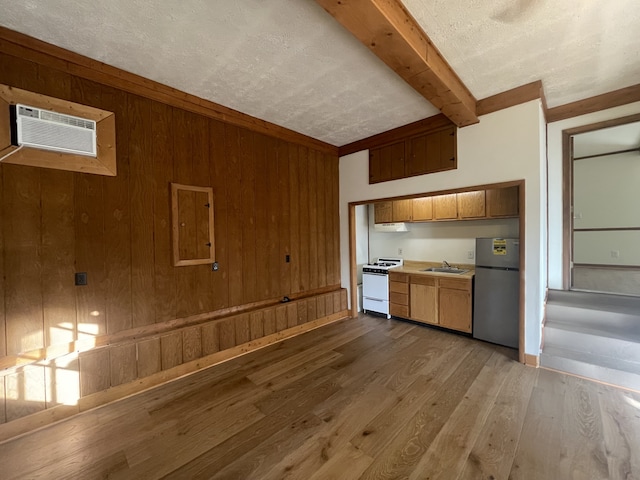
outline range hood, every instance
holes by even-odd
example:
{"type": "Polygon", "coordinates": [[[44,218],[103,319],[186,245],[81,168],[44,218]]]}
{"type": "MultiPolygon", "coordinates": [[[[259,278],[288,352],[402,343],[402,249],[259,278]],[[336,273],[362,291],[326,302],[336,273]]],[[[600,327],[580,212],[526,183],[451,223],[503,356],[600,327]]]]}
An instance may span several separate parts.
{"type": "Polygon", "coordinates": [[[374,225],[374,231],[379,232],[407,232],[408,230],[407,224],[403,222],[399,223],[383,223],[374,225]]]}

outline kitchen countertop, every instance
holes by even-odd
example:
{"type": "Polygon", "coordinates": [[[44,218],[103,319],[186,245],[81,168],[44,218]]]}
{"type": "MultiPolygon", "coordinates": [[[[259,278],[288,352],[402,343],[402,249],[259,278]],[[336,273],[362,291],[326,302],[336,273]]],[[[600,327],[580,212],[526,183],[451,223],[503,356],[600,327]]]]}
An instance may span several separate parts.
{"type": "Polygon", "coordinates": [[[475,274],[475,265],[463,264],[452,264],[453,267],[470,270],[468,272],[461,274],[457,274],[433,272],[426,272],[421,270],[433,267],[442,267],[442,262],[422,262],[405,260],[403,266],[391,269],[390,272],[424,275],[429,276],[455,278],[471,279],[475,274]]]}

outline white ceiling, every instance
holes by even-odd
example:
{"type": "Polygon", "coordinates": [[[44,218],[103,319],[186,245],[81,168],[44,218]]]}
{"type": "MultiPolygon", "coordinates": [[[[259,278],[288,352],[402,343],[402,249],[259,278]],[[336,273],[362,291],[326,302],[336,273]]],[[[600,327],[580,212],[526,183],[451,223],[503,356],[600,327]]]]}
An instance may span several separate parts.
{"type": "MultiPolygon", "coordinates": [[[[81,0],[0,0],[1,25],[237,110],[339,146],[433,115],[439,112],[346,31],[313,0],[184,0],[180,2],[161,2],[149,0],[111,0],[107,2],[88,2],[81,0]]],[[[406,5],[477,100],[542,78],[549,107],[640,83],[640,1],[618,0],[611,2],[581,0],[403,0],[406,5]]]]}

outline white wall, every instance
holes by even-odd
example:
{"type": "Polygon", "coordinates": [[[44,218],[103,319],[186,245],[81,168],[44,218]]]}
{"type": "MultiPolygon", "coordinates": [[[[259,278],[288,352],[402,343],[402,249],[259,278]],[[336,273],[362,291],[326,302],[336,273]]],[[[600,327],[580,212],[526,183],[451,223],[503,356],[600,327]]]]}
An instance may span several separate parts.
{"type": "Polygon", "coordinates": [[[563,203],[562,192],[563,183],[562,166],[563,162],[562,153],[562,134],[564,130],[640,113],[640,102],[634,103],[560,121],[548,124],[547,129],[548,184],[549,207],[548,214],[549,242],[548,265],[549,288],[556,289],[562,289],[563,267],[563,228],[562,207],[563,203]]]}
{"type": "Polygon", "coordinates": [[[546,200],[544,151],[545,133],[540,101],[536,100],[480,117],[480,123],[458,130],[458,168],[455,170],[368,185],[368,151],[357,152],[340,159],[340,219],[342,286],[349,288],[349,253],[348,206],[349,202],[369,201],[381,198],[438,191],[521,179],[525,179],[525,266],[526,270],[525,287],[525,353],[537,355],[539,351],[543,301],[546,282],[546,263],[543,256],[546,252],[546,227],[544,220],[546,200]]]}
{"type": "Polygon", "coordinates": [[[373,205],[370,209],[370,222],[369,239],[371,260],[380,257],[399,257],[407,260],[437,262],[447,261],[451,264],[475,264],[475,237],[518,237],[519,233],[518,224],[518,219],[473,220],[468,221],[409,223],[407,232],[376,232],[373,228],[373,205]],[[473,258],[468,258],[469,251],[473,254],[473,258]],[[398,249],[402,249],[402,254],[398,253],[398,249]]]}
{"type": "Polygon", "coordinates": [[[362,283],[362,266],[368,263],[370,254],[369,253],[369,234],[368,236],[369,224],[368,209],[366,205],[360,205],[356,207],[355,217],[356,239],[356,262],[358,270],[358,284],[362,283]]]}

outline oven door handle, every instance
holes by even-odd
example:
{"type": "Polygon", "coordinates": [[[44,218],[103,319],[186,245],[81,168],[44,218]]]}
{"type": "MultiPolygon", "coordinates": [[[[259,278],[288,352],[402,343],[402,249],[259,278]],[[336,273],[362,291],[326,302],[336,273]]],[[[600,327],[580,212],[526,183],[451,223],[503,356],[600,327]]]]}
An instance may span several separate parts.
{"type": "Polygon", "coordinates": [[[367,275],[382,276],[388,276],[388,273],[379,273],[367,272],[363,272],[363,275],[367,275]]]}

